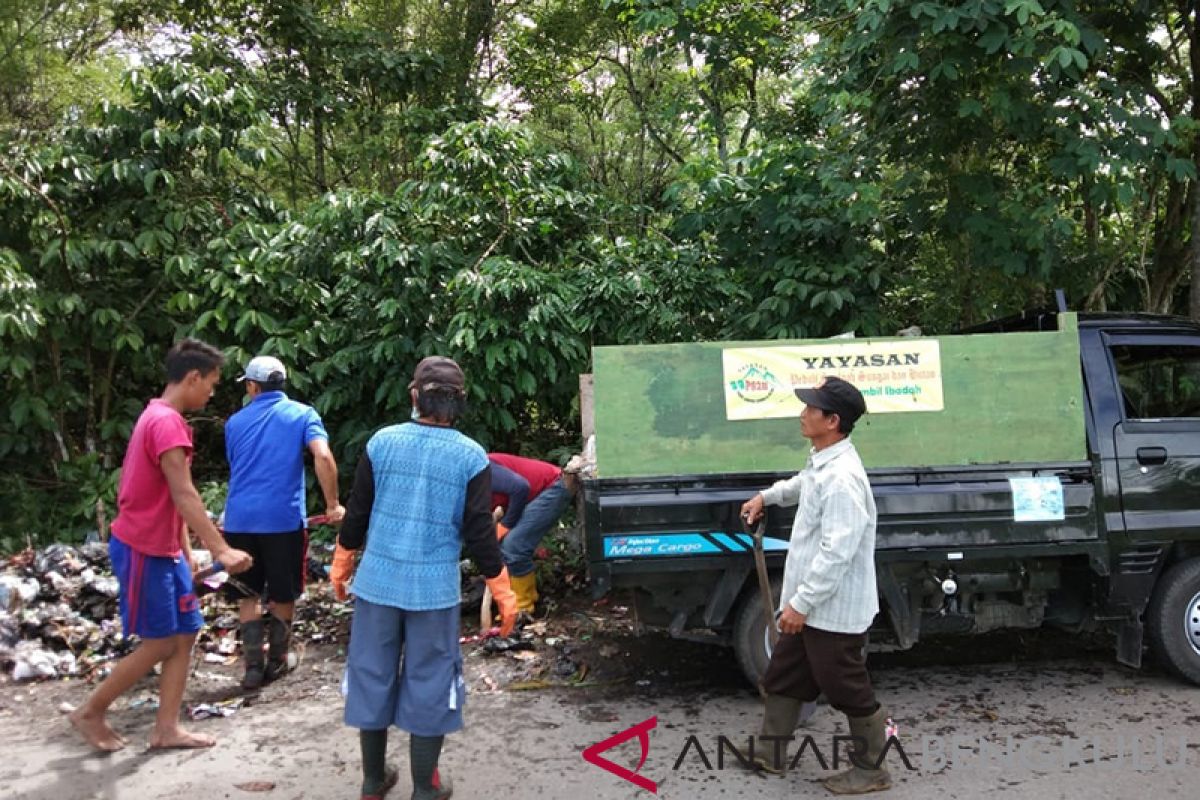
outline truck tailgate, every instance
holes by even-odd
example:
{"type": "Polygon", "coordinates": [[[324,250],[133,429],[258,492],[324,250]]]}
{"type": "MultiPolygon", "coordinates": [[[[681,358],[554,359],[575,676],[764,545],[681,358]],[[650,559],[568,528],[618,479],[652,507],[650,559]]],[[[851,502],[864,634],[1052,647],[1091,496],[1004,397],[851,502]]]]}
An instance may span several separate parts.
{"type": "MultiPolygon", "coordinates": [[[[1054,543],[1097,539],[1100,526],[1090,463],[1082,462],[1053,465],[971,468],[914,471],[874,470],[869,474],[878,509],[877,550],[945,548],[1054,543]],[[1018,512],[1023,484],[1032,481],[1035,485],[1056,487],[1062,498],[1052,511],[1039,513],[1018,512]]],[[[738,514],[742,502],[783,475],[725,475],[718,480],[702,476],[589,481],[585,493],[589,560],[613,561],[744,555],[752,549],[750,537],[742,532],[738,514]]],[[[770,507],[765,550],[781,555],[786,551],[795,509],[770,507]]]]}

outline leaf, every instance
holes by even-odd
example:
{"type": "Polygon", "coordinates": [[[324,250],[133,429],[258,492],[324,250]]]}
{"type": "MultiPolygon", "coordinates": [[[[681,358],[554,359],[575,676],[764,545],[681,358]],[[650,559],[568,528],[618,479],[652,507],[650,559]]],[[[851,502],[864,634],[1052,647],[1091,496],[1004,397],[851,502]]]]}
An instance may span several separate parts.
{"type": "Polygon", "coordinates": [[[1174,180],[1182,182],[1196,179],[1197,173],[1196,166],[1191,160],[1173,157],[1167,157],[1165,164],[1166,170],[1171,175],[1174,180]]]}
{"type": "Polygon", "coordinates": [[[1007,26],[1001,23],[994,23],[989,26],[984,33],[978,40],[978,45],[984,49],[987,54],[994,54],[1007,44],[1009,33],[1007,26]]]}
{"type": "Polygon", "coordinates": [[[919,67],[919,60],[917,55],[910,51],[906,50],[897,54],[892,65],[892,74],[898,74],[907,71],[911,72],[916,71],[919,67]]]}
{"type": "Polygon", "coordinates": [[[19,394],[10,406],[9,418],[13,426],[18,429],[22,428],[29,417],[30,409],[28,396],[23,394],[19,394]]]}
{"type": "Polygon", "coordinates": [[[962,118],[969,117],[981,117],[984,109],[982,103],[973,98],[964,98],[959,102],[958,113],[958,117],[962,118]]]}

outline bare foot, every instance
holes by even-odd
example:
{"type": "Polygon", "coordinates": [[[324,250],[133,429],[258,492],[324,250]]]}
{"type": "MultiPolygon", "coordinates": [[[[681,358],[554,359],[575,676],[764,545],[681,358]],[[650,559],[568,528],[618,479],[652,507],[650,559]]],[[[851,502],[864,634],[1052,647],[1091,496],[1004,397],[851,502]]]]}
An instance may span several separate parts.
{"type": "Polygon", "coordinates": [[[162,732],[155,731],[152,735],[149,744],[150,749],[189,749],[213,747],[217,741],[212,737],[204,734],[193,733],[178,727],[168,731],[162,732]]]}
{"type": "Polygon", "coordinates": [[[122,749],[126,744],[125,740],[110,727],[103,715],[94,716],[84,713],[84,708],[79,708],[67,715],[70,723],[91,746],[101,751],[113,752],[122,749]]]}

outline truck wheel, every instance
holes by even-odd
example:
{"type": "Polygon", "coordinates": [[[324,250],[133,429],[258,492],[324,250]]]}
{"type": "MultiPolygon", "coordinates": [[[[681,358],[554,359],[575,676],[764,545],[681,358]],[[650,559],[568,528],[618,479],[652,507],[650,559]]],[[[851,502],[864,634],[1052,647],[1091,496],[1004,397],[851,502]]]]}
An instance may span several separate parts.
{"type": "Polygon", "coordinates": [[[1147,622],[1148,633],[1153,650],[1171,672],[1200,686],[1200,558],[1192,558],[1173,565],[1158,581],[1150,604],[1147,622]]]}
{"type": "MultiPolygon", "coordinates": [[[[771,650],[762,605],[761,592],[757,589],[758,585],[755,581],[742,602],[736,614],[733,633],[733,643],[737,661],[749,683],[757,689],[771,656],[771,650]]],[[[781,586],[778,581],[772,581],[773,609],[777,607],[781,586]]]]}

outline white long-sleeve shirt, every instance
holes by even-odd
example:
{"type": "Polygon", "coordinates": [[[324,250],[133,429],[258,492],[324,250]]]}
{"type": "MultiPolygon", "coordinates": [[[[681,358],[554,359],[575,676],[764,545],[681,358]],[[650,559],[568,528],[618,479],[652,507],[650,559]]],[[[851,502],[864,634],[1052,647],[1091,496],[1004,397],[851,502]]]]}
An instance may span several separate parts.
{"type": "Polygon", "coordinates": [[[790,479],[779,481],[762,493],[765,505],[798,506],[792,530],[780,601],[788,603],[797,612],[807,616],[806,625],[825,631],[856,634],[866,631],[879,610],[874,557],[877,511],[865,470],[853,444],[848,437],[820,451],[812,450],[805,469],[790,479]]]}

